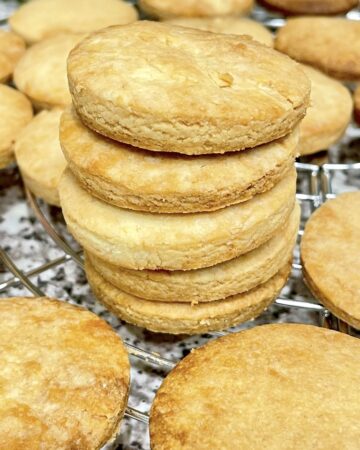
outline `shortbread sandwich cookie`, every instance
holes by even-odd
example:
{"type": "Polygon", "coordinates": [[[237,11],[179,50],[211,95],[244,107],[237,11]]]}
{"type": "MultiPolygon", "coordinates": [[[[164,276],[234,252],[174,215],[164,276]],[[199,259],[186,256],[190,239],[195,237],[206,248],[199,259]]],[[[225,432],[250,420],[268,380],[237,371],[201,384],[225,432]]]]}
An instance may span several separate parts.
{"type": "Polygon", "coordinates": [[[23,39],[19,36],[12,32],[0,29],[0,82],[5,82],[9,79],[13,72],[15,66],[17,62],[24,52],[25,50],[25,43],[23,39]]]}
{"type": "Polygon", "coordinates": [[[93,195],[111,204],[124,208],[159,213],[187,213],[216,210],[220,208],[248,200],[257,194],[267,191],[280,181],[293,165],[294,159],[297,152],[298,136],[297,131],[284,138],[247,151],[220,155],[210,155],[192,156],[169,153],[150,152],[131,147],[103,137],[85,127],[73,111],[66,111],[61,119],[60,140],[63,151],[71,170],[83,187],[93,195]]]}
{"type": "Polygon", "coordinates": [[[137,20],[138,15],[134,6],[121,0],[31,0],[17,9],[14,14],[10,17],[9,22],[12,29],[26,40],[30,45],[43,39],[56,34],[69,32],[80,33],[88,33],[115,24],[126,24],[137,20]]]}
{"type": "Polygon", "coordinates": [[[179,2],[171,0],[140,0],[140,6],[143,11],[152,16],[159,18],[182,17],[204,17],[223,16],[245,14],[251,10],[254,0],[183,0],[179,2]]]}
{"type": "Polygon", "coordinates": [[[255,41],[249,37],[219,34],[154,22],[139,21],[130,25],[102,30],[88,37],[69,54],[68,65],[69,85],[75,108],[85,125],[104,135],[124,143],[149,150],[193,154],[223,153],[257,146],[288,135],[305,114],[310,92],[310,83],[299,66],[287,57],[255,41]]]}
{"type": "Polygon", "coordinates": [[[98,450],[116,434],[127,404],[130,380],[130,369],[128,355],[118,335],[105,322],[89,311],[57,300],[46,298],[9,298],[0,300],[0,342],[1,356],[0,377],[1,381],[0,400],[0,447],[8,450],[29,449],[40,449],[53,450],[77,448],[98,450]]]}
{"type": "Polygon", "coordinates": [[[209,268],[187,271],[168,271],[132,270],[114,266],[87,252],[87,257],[95,269],[105,280],[121,290],[135,296],[149,300],[167,302],[190,303],[194,304],[218,300],[250,290],[266,282],[278,272],[291,258],[297,235],[299,224],[300,208],[297,204],[288,221],[270,240],[256,249],[241,256],[209,268]]]}
{"type": "Polygon", "coordinates": [[[23,127],[29,123],[33,115],[31,104],[27,98],[21,93],[12,88],[5,85],[0,85],[0,168],[4,168],[14,160],[13,147],[16,138],[23,127]]]}
{"type": "Polygon", "coordinates": [[[23,180],[27,187],[36,195],[52,205],[60,206],[58,190],[58,185],[62,174],[66,166],[66,161],[61,150],[59,139],[59,123],[62,110],[53,110],[51,111],[43,111],[36,116],[22,131],[17,138],[14,146],[14,150],[17,163],[20,169],[23,180]]]}
{"type": "Polygon", "coordinates": [[[71,103],[71,97],[69,92],[66,69],[66,62],[70,51],[86,36],[83,34],[61,34],[46,39],[29,48],[20,60],[15,69],[14,74],[14,82],[18,89],[27,95],[37,109],[50,109],[54,107],[64,107],[71,103]]]}
{"type": "Polygon", "coordinates": [[[225,17],[203,18],[189,18],[179,17],[181,18],[170,19],[166,21],[167,23],[180,26],[187,27],[218,33],[232,34],[241,35],[245,34],[250,36],[257,41],[269,46],[273,48],[274,40],[272,33],[263,25],[251,19],[240,17],[225,17]]]}
{"type": "Polygon", "coordinates": [[[342,333],[310,325],[290,324],[273,324],[260,326],[237,333],[231,333],[194,350],[179,363],[164,380],[157,393],[150,412],[150,444],[152,450],[221,450],[247,449],[256,450],[271,449],[275,450],[346,449],[357,449],[360,438],[359,420],[360,414],[360,340],[342,333]]]}
{"type": "Polygon", "coordinates": [[[310,105],[305,116],[300,125],[300,140],[298,150],[301,155],[311,154],[326,149],[337,141],[344,133],[351,120],[353,107],[353,102],[349,90],[339,82],[308,66],[303,66],[303,69],[310,80],[312,85],[311,92],[310,105]]]}
{"type": "Polygon", "coordinates": [[[341,80],[353,81],[360,80],[360,22],[343,18],[321,17],[301,17],[288,20],[284,27],[280,29],[276,37],[275,44],[276,49],[287,54],[296,60],[313,66],[332,76],[341,80]]]}
{"type": "Polygon", "coordinates": [[[314,295],[335,315],[355,328],[360,329],[360,203],[360,192],[340,194],[335,200],[329,200],[312,215],[306,225],[301,244],[301,257],[303,265],[303,273],[306,281],[314,295]]]}
{"type": "Polygon", "coordinates": [[[354,103],[355,113],[354,111],[355,116],[355,120],[360,124],[360,86],[358,86],[355,91],[354,96],[354,103]]]}
{"type": "Polygon", "coordinates": [[[268,7],[287,14],[296,14],[300,15],[313,14],[321,14],[325,15],[345,13],[359,5],[358,0],[261,0],[260,3],[262,3],[268,7]]]}
{"type": "Polygon", "coordinates": [[[222,330],[254,318],[261,314],[276,298],[288,279],[291,267],[289,262],[267,282],[249,291],[218,301],[193,305],[182,303],[154,302],[139,298],[125,293],[104,280],[87,259],[85,266],[87,278],[96,298],[118,317],[127,322],[147,329],[151,331],[172,334],[196,334],[222,330]]]}
{"type": "Polygon", "coordinates": [[[132,269],[152,269],[185,270],[206,267],[231,259],[258,247],[272,237],[288,218],[294,207],[296,174],[293,168],[273,189],[246,202],[213,212],[189,214],[153,214],[123,209],[105,203],[92,196],[83,189],[69,170],[65,171],[59,185],[60,200],[65,220],[70,231],[84,249],[113,264],[132,269]]]}

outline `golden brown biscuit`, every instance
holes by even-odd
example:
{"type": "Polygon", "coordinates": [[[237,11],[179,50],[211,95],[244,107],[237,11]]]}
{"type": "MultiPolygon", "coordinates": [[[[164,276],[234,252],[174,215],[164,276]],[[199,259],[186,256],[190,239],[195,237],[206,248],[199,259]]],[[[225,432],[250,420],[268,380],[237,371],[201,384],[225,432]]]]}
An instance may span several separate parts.
{"type": "Polygon", "coordinates": [[[360,208],[360,192],[340,194],[335,200],[329,200],[313,214],[307,223],[301,245],[301,256],[303,264],[303,272],[306,280],[313,294],[332,312],[338,317],[356,328],[360,329],[360,208]]]}
{"type": "Polygon", "coordinates": [[[261,0],[262,3],[271,8],[288,14],[322,14],[326,15],[331,14],[337,14],[344,13],[354,8],[359,4],[359,0],[261,0]]]}
{"type": "Polygon", "coordinates": [[[355,91],[354,98],[354,104],[355,110],[354,112],[356,121],[360,124],[360,86],[358,86],[355,91]]]}
{"type": "Polygon", "coordinates": [[[182,303],[155,302],[135,297],[120,290],[107,282],[101,277],[88,260],[85,265],[88,281],[97,299],[122,320],[155,332],[174,334],[196,334],[226,329],[237,324],[244,322],[258,316],[272,303],[286,283],[290,270],[291,265],[288,263],[267,282],[249,291],[218,301],[193,305],[182,303]]]}
{"type": "Polygon", "coordinates": [[[206,267],[231,259],[258,247],[272,237],[286,221],[294,207],[296,176],[293,169],[270,191],[256,196],[249,201],[213,212],[192,214],[153,214],[122,209],[108,204],[93,197],[84,190],[70,171],[66,169],[60,182],[59,189],[61,205],[66,222],[70,231],[83,247],[100,258],[119,266],[135,269],[152,269],[185,270],[206,267]]]}
{"type": "Polygon", "coordinates": [[[63,449],[100,449],[117,432],[119,423],[124,414],[129,390],[130,370],[127,353],[119,337],[106,323],[91,312],[57,300],[45,298],[10,298],[0,300],[0,342],[1,356],[0,377],[1,381],[0,400],[0,447],[7,450],[34,449],[58,450],[63,449]]]}
{"type": "Polygon", "coordinates": [[[311,90],[310,105],[305,116],[300,125],[300,140],[298,150],[301,155],[311,154],[326,149],[337,141],[343,134],[351,120],[353,107],[352,99],[349,90],[339,82],[334,80],[315,69],[304,65],[303,69],[310,80],[312,86],[311,90]]]}
{"type": "Polygon", "coordinates": [[[96,33],[86,39],[70,53],[68,64],[69,85],[76,111],[85,124],[101,134],[134,146],[151,150],[191,154],[222,153],[254,147],[287,135],[305,114],[310,91],[310,83],[299,66],[288,58],[246,36],[221,35],[162,23],[139,21],[127,26],[109,28],[96,33]]]}
{"type": "Polygon", "coordinates": [[[289,19],[284,27],[280,29],[276,37],[275,44],[276,49],[287,54],[298,61],[311,65],[338,79],[351,81],[360,80],[360,21],[339,18],[323,17],[301,17],[297,18],[289,19]]]}
{"type": "Polygon", "coordinates": [[[259,285],[266,282],[278,272],[279,268],[284,266],[291,258],[297,235],[299,224],[300,209],[297,204],[288,221],[270,240],[258,248],[239,257],[212,267],[189,271],[168,271],[132,270],[114,266],[89,253],[87,257],[95,269],[105,280],[119,289],[134,296],[153,301],[190,303],[194,304],[218,300],[250,290],[259,285]]]}
{"type": "Polygon", "coordinates": [[[88,33],[115,24],[125,24],[137,20],[138,16],[135,8],[128,3],[121,0],[31,0],[16,10],[9,20],[11,28],[24,38],[30,45],[50,36],[61,33],[88,33]]]}
{"type": "Polygon", "coordinates": [[[140,6],[143,11],[152,16],[160,18],[181,17],[205,17],[220,16],[244,14],[250,11],[254,2],[253,0],[184,0],[180,1],[166,0],[140,0],[140,6]]]}
{"type": "Polygon", "coordinates": [[[4,82],[8,80],[11,75],[16,64],[19,59],[25,50],[25,43],[23,39],[19,36],[12,32],[0,29],[0,82],[4,82]]]}
{"type": "Polygon", "coordinates": [[[60,207],[60,201],[58,191],[58,186],[62,173],[66,166],[66,161],[61,150],[59,139],[59,123],[62,110],[54,110],[50,111],[43,111],[34,118],[22,131],[16,140],[14,147],[15,156],[24,182],[33,193],[47,202],[60,207]]]}
{"type": "Polygon", "coordinates": [[[85,127],[73,111],[66,111],[61,119],[60,136],[61,145],[70,168],[82,186],[92,194],[109,203],[120,207],[158,213],[187,213],[216,210],[220,208],[248,200],[257,194],[270,189],[286,174],[293,165],[298,142],[298,131],[293,133],[287,137],[245,152],[236,152],[224,155],[214,155],[192,156],[144,151],[103,137],[85,127]]]}
{"type": "Polygon", "coordinates": [[[74,47],[79,42],[86,36],[83,34],[59,34],[59,35],[48,38],[40,42],[29,48],[20,60],[15,69],[14,74],[14,82],[18,88],[29,97],[34,105],[38,109],[50,109],[54,107],[64,107],[71,103],[71,97],[69,92],[66,69],[66,63],[69,53],[74,47]]]}
{"type": "Polygon", "coordinates": [[[274,42],[273,34],[263,25],[251,19],[239,17],[225,17],[203,18],[189,18],[179,17],[181,18],[170,19],[166,21],[166,23],[208,31],[216,33],[220,33],[241,35],[245,34],[250,36],[257,41],[269,46],[273,48],[274,42]]]}
{"type": "Polygon", "coordinates": [[[276,450],[341,449],[357,450],[360,439],[359,419],[360,415],[360,340],[341,333],[308,325],[292,324],[271,324],[257,327],[217,339],[193,351],[179,363],[167,377],[156,394],[150,413],[150,438],[152,450],[221,450],[244,449],[255,450],[272,449],[276,450]]]}
{"type": "Polygon", "coordinates": [[[0,85],[0,168],[4,168],[14,160],[13,149],[13,145],[17,136],[20,131],[31,119],[33,114],[31,104],[23,94],[10,87],[4,85],[0,85]]]}

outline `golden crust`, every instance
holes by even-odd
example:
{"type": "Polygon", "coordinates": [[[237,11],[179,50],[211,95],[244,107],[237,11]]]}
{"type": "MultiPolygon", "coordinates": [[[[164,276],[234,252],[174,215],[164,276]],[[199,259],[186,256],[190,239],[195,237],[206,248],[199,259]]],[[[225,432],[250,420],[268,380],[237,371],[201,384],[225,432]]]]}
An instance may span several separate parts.
{"type": "Polygon", "coordinates": [[[104,280],[87,259],[85,267],[89,283],[96,297],[110,310],[121,319],[154,332],[174,334],[196,334],[222,330],[256,317],[260,314],[272,303],[286,283],[291,269],[289,262],[267,282],[249,291],[218,301],[193,305],[181,303],[154,302],[139,298],[125,293],[104,280]]]}
{"type": "Polygon", "coordinates": [[[21,448],[54,450],[79,449],[100,449],[116,432],[126,407],[130,380],[130,368],[127,353],[119,337],[106,323],[91,312],[57,300],[45,298],[13,298],[0,300],[0,345],[2,362],[0,369],[0,447],[9,450],[17,450],[21,448]]]}
{"type": "Polygon", "coordinates": [[[360,342],[356,338],[337,332],[308,325],[292,324],[271,324],[257,327],[217,339],[193,351],[178,364],[168,375],[155,396],[150,415],[150,438],[152,450],[211,450],[216,449],[233,450],[236,442],[236,448],[256,450],[270,449],[285,450],[344,448],[356,450],[360,439],[359,419],[360,415],[360,342]]]}
{"type": "Polygon", "coordinates": [[[358,5],[358,0],[261,0],[265,5],[288,14],[324,14],[324,15],[345,13],[358,5]]]}
{"type": "Polygon", "coordinates": [[[91,194],[109,203],[119,207],[158,213],[189,213],[215,210],[248,200],[255,195],[269,190],[284,177],[293,164],[298,142],[298,130],[287,137],[251,150],[223,155],[214,155],[192,156],[144,151],[104,138],[85,127],[73,111],[67,111],[62,116],[60,130],[60,140],[63,151],[71,170],[83,187],[91,194]]]}
{"type": "Polygon", "coordinates": [[[203,18],[191,18],[181,17],[164,21],[170,24],[193,28],[216,33],[232,34],[241,35],[245,34],[250,36],[254,39],[273,48],[274,42],[273,34],[263,25],[251,19],[240,17],[225,17],[203,18]]]}
{"type": "Polygon", "coordinates": [[[143,11],[152,16],[160,18],[180,17],[203,17],[222,16],[244,14],[250,11],[253,6],[254,0],[223,0],[219,1],[215,0],[184,0],[180,1],[166,0],[140,0],[139,4],[143,11]]]}
{"type": "Polygon", "coordinates": [[[0,85],[0,164],[0,168],[6,167],[11,162],[14,160],[13,149],[13,145],[17,136],[20,131],[31,119],[33,114],[31,104],[23,94],[5,85],[0,85]]]}
{"type": "Polygon", "coordinates": [[[340,18],[322,17],[300,17],[298,18],[289,19],[284,27],[280,29],[276,37],[275,44],[276,49],[287,54],[296,60],[313,66],[338,79],[351,81],[360,80],[360,22],[358,21],[340,18]]]}
{"type": "Polygon", "coordinates": [[[140,21],[127,26],[113,27],[100,31],[87,38],[72,51],[68,60],[68,72],[69,84],[75,108],[85,125],[104,135],[124,143],[149,150],[192,154],[223,153],[257,146],[289,134],[305,114],[310,92],[310,83],[299,66],[288,58],[246,36],[221,35],[193,29],[173,26],[162,23],[140,21]]]}
{"type": "Polygon", "coordinates": [[[65,169],[66,165],[66,161],[62,153],[59,141],[59,123],[62,110],[53,110],[51,111],[43,111],[34,118],[22,131],[16,140],[14,147],[15,156],[24,182],[33,193],[47,202],[60,207],[60,201],[58,191],[58,186],[62,173],[65,169]]]}
{"type": "Polygon", "coordinates": [[[37,109],[59,107],[65,107],[71,103],[71,97],[69,92],[66,69],[66,63],[68,55],[75,45],[82,40],[85,36],[84,34],[60,34],[55,36],[48,38],[36,44],[29,48],[20,60],[15,69],[14,74],[14,82],[19,90],[27,95],[37,109]]]}
{"type": "Polygon", "coordinates": [[[279,268],[284,266],[291,258],[298,231],[300,214],[300,209],[297,204],[287,223],[268,241],[258,248],[239,257],[212,267],[190,271],[153,271],[147,270],[143,271],[127,269],[114,266],[88,253],[87,257],[98,273],[108,282],[126,293],[145,299],[155,301],[190,303],[194,304],[218,300],[250,290],[259,285],[266,282],[278,272],[279,268]]]}
{"type": "Polygon", "coordinates": [[[228,260],[256,248],[269,239],[286,221],[294,207],[295,197],[295,184],[296,175],[293,169],[273,189],[246,202],[213,212],[181,215],[177,214],[152,214],[122,209],[105,203],[91,196],[81,187],[69,170],[64,171],[59,187],[61,206],[69,230],[86,250],[115,265],[135,269],[153,269],[185,270],[206,267],[228,260]]]}
{"type": "Polygon", "coordinates": [[[325,306],[337,316],[354,327],[360,330],[360,257],[360,192],[340,194],[335,200],[328,201],[313,214],[307,223],[301,245],[301,255],[305,277],[314,295],[320,299],[325,306]]]}
{"type": "Polygon", "coordinates": [[[305,116],[300,125],[300,140],[298,150],[301,155],[311,154],[326,149],[337,141],[344,133],[351,120],[353,107],[352,99],[349,90],[339,82],[308,66],[303,66],[303,70],[311,82],[312,87],[311,90],[310,105],[305,116]]]}
{"type": "Polygon", "coordinates": [[[32,44],[40,41],[48,37],[61,33],[88,33],[115,24],[125,24],[137,20],[138,16],[135,8],[131,5],[121,0],[34,0],[26,3],[16,10],[9,20],[11,28],[25,39],[27,43],[32,44]]]}
{"type": "Polygon", "coordinates": [[[354,105],[355,109],[354,114],[355,112],[355,117],[356,121],[360,124],[360,86],[358,86],[355,91],[354,96],[354,105]]]}
{"type": "Polygon", "coordinates": [[[16,64],[19,59],[25,51],[25,43],[23,39],[19,36],[12,32],[0,29],[0,82],[4,82],[8,80],[11,75],[16,64]]]}

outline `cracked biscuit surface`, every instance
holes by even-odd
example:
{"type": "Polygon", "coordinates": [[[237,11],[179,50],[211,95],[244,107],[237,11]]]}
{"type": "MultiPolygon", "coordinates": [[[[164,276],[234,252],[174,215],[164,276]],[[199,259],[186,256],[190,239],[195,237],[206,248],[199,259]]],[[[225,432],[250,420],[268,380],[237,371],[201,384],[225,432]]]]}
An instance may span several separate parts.
{"type": "Polygon", "coordinates": [[[71,170],[83,187],[91,194],[109,203],[120,207],[157,213],[188,213],[215,210],[251,199],[254,195],[267,191],[280,181],[293,165],[298,143],[298,130],[286,137],[244,152],[236,152],[223,155],[210,155],[192,156],[169,153],[149,152],[105,138],[85,127],[73,111],[68,110],[61,117],[60,140],[63,151],[71,170]]]}
{"type": "Polygon", "coordinates": [[[6,82],[10,77],[19,59],[25,51],[25,43],[21,37],[11,31],[7,31],[0,29],[0,82],[6,82]]]}
{"type": "Polygon", "coordinates": [[[89,311],[57,300],[46,298],[10,298],[0,300],[0,349],[2,362],[0,369],[0,447],[9,450],[29,449],[64,450],[76,449],[89,450],[98,450],[116,433],[127,403],[130,379],[130,369],[128,355],[118,335],[105,322],[89,311]]]}
{"type": "Polygon", "coordinates": [[[92,34],[71,52],[68,61],[68,71],[69,85],[75,108],[85,125],[104,135],[124,143],[149,150],[193,154],[222,153],[250,148],[275,140],[289,134],[304,115],[309,102],[310,84],[299,65],[284,55],[245,36],[224,35],[154,22],[139,21],[123,27],[112,27],[92,34]]]}
{"type": "Polygon", "coordinates": [[[358,339],[339,332],[309,325],[291,324],[273,324],[255,327],[249,330],[229,334],[194,350],[179,363],[164,380],[157,393],[150,412],[150,438],[152,450],[211,450],[218,449],[227,450],[240,449],[263,450],[291,450],[342,448],[356,450],[360,441],[359,417],[360,413],[360,343],[358,339]]]}
{"type": "Polygon", "coordinates": [[[207,267],[233,258],[254,249],[270,239],[287,220],[294,208],[296,183],[296,174],[294,168],[276,185],[269,191],[254,197],[249,201],[213,212],[186,214],[154,214],[122,209],[103,202],[92,196],[83,189],[68,168],[62,176],[59,187],[61,207],[69,230],[85,249],[99,257],[115,265],[135,269],[153,269],[185,270],[207,267]]]}

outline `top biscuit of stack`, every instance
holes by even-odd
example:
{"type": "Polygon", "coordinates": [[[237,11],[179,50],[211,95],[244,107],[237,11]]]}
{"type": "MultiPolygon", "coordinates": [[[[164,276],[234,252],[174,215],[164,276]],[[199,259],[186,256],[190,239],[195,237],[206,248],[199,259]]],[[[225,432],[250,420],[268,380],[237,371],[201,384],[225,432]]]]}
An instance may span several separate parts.
{"type": "Polygon", "coordinates": [[[124,143],[150,150],[197,154],[222,153],[250,148],[269,142],[287,135],[303,117],[309,102],[310,83],[298,64],[287,57],[245,36],[219,35],[212,33],[153,22],[140,21],[126,26],[114,26],[95,33],[85,39],[70,53],[68,61],[68,78],[74,106],[85,125],[101,134],[124,143]]]}

